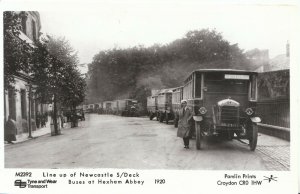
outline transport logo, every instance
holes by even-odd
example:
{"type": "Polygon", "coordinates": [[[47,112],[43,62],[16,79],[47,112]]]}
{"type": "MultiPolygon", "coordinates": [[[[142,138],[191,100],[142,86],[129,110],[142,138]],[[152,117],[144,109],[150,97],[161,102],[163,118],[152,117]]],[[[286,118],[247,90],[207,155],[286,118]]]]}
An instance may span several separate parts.
{"type": "Polygon", "coordinates": [[[25,181],[19,180],[15,180],[14,185],[20,188],[25,188],[27,185],[25,181]]]}

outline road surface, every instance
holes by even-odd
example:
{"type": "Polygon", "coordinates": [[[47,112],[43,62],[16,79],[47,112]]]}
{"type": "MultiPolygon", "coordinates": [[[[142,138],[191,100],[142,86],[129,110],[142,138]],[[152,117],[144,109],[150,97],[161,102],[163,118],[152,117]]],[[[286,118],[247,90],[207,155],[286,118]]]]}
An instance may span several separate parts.
{"type": "Polygon", "coordinates": [[[205,141],[203,150],[196,150],[195,144],[195,140],[191,140],[190,145],[191,149],[187,150],[183,148],[183,143],[181,138],[176,137],[176,133],[177,129],[170,124],[160,123],[156,121],[151,121],[147,118],[123,117],[112,115],[103,115],[91,114],[86,116],[86,121],[79,122],[79,127],[75,128],[67,128],[62,130],[62,135],[56,136],[45,135],[25,142],[5,146],[5,168],[121,168],[144,169],[188,169],[211,170],[289,170],[289,142],[261,134],[259,134],[258,141],[258,146],[255,152],[250,151],[248,146],[241,143],[235,140],[227,142],[209,141],[205,141]]]}

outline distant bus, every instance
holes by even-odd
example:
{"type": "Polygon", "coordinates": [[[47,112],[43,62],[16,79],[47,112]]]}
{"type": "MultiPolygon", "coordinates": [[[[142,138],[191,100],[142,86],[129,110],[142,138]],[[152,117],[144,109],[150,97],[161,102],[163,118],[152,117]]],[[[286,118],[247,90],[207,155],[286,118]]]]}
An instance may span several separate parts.
{"type": "Polygon", "coordinates": [[[158,95],[151,95],[153,96],[148,96],[147,99],[147,110],[150,121],[151,120],[155,117],[156,117],[158,121],[159,117],[158,114],[157,99],[158,95]]]}
{"type": "Polygon", "coordinates": [[[157,100],[158,111],[159,121],[162,122],[165,120],[168,125],[169,121],[170,120],[174,120],[174,114],[172,106],[172,94],[173,88],[167,88],[169,89],[164,89],[160,91],[158,95],[157,100]]]}
{"type": "Polygon", "coordinates": [[[117,100],[117,113],[118,115],[127,116],[138,116],[137,113],[137,108],[138,110],[137,105],[138,101],[133,99],[124,99],[120,100],[117,100]]]}
{"type": "Polygon", "coordinates": [[[174,126],[177,127],[178,127],[179,112],[181,108],[181,101],[183,98],[183,86],[180,87],[176,88],[175,87],[172,91],[172,109],[174,113],[174,126]]]}
{"type": "Polygon", "coordinates": [[[103,112],[106,114],[112,114],[112,102],[114,101],[104,101],[103,104],[103,112]]]}

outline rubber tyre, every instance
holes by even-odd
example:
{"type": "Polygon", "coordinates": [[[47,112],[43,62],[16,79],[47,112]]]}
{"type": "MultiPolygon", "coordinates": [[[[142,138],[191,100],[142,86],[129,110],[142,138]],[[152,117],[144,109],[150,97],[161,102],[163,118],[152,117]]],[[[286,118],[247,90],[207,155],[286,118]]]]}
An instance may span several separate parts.
{"type": "Polygon", "coordinates": [[[230,141],[232,141],[234,137],[234,132],[230,131],[231,132],[228,132],[227,136],[227,140],[230,141]]]}
{"type": "Polygon", "coordinates": [[[169,124],[169,114],[167,112],[165,116],[166,120],[165,118],[166,121],[166,124],[169,124]]]}
{"type": "Polygon", "coordinates": [[[178,126],[179,116],[175,115],[177,114],[175,112],[174,119],[174,127],[177,128],[178,126]]]}
{"type": "Polygon", "coordinates": [[[153,120],[153,113],[150,113],[149,118],[151,120],[153,120]]]}
{"type": "Polygon", "coordinates": [[[178,126],[178,121],[176,117],[174,120],[174,127],[177,128],[178,126]]]}
{"type": "Polygon", "coordinates": [[[163,119],[163,115],[164,114],[160,113],[159,122],[163,122],[164,118],[163,119]]]}
{"type": "Polygon", "coordinates": [[[255,151],[257,144],[258,132],[258,128],[256,123],[252,123],[251,125],[250,123],[248,130],[250,130],[250,134],[251,134],[249,139],[249,143],[250,149],[251,151],[255,151]]]}
{"type": "Polygon", "coordinates": [[[196,136],[196,149],[199,150],[201,149],[201,143],[202,139],[201,134],[200,122],[195,122],[195,126],[196,136]]]}

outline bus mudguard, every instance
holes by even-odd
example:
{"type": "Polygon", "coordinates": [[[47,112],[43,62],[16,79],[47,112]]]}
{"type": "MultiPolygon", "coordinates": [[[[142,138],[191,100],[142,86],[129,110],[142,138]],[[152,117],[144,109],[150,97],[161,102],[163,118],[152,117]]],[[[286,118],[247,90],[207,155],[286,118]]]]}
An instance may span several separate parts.
{"type": "Polygon", "coordinates": [[[260,123],[261,121],[260,117],[252,117],[250,118],[252,122],[256,123],[260,123]]]}
{"type": "Polygon", "coordinates": [[[199,122],[203,120],[203,117],[201,116],[193,116],[193,118],[194,120],[199,122]]]}

